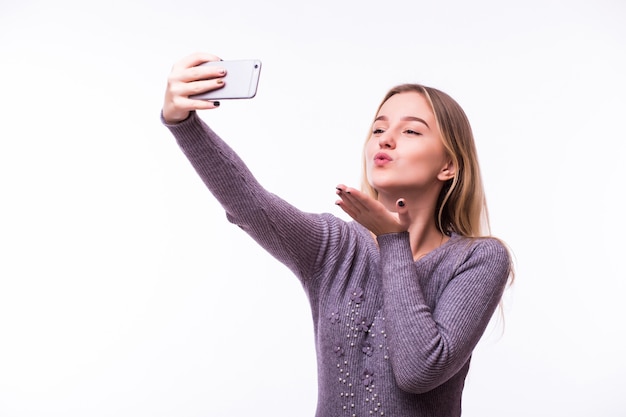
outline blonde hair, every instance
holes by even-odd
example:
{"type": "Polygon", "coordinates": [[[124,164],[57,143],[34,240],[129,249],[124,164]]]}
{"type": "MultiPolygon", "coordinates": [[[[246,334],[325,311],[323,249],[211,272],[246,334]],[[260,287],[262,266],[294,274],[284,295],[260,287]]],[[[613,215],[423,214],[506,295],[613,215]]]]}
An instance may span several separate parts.
{"type": "MultiPolygon", "coordinates": [[[[456,170],[455,176],[444,184],[438,198],[435,214],[435,219],[437,226],[441,232],[448,235],[453,232],[466,237],[478,237],[490,235],[489,219],[484,190],[472,130],[466,114],[457,102],[444,92],[433,88],[417,84],[403,84],[390,89],[383,99],[378,108],[376,114],[387,100],[394,95],[407,92],[416,92],[424,96],[430,104],[440,131],[443,144],[452,160],[456,170]]],[[[375,198],[379,197],[377,192],[369,183],[366,175],[364,160],[362,180],[362,190],[375,198]]]]}
{"type": "MultiPolygon", "coordinates": [[[[416,92],[424,96],[430,105],[440,131],[443,144],[452,160],[456,170],[455,176],[444,184],[438,197],[435,213],[436,225],[442,233],[449,235],[453,232],[465,237],[472,238],[490,237],[498,240],[506,247],[509,254],[509,273],[508,286],[512,285],[515,279],[512,251],[505,242],[491,235],[487,205],[473,134],[469,120],[460,105],[449,95],[437,89],[417,84],[401,84],[389,90],[377,108],[376,115],[387,100],[394,95],[409,92],[416,92]]],[[[368,183],[364,159],[363,163],[362,190],[376,199],[379,193],[368,183]]],[[[502,300],[500,300],[500,315],[504,325],[504,320],[502,300]]]]}

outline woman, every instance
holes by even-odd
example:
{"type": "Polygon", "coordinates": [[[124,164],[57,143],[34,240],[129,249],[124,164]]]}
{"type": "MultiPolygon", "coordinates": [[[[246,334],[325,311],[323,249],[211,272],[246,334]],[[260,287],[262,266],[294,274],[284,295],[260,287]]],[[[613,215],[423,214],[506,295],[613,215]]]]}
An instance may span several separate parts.
{"type": "Polygon", "coordinates": [[[232,149],[198,118],[195,110],[216,108],[219,103],[188,99],[190,95],[223,87],[223,72],[211,67],[195,67],[200,63],[220,58],[207,54],[193,54],[174,65],[167,84],[162,119],[206,185],[223,206],[229,221],[241,227],[271,254],[290,268],[303,284],[313,312],[319,379],[317,417],[355,416],[460,416],[461,396],[472,352],[500,301],[512,268],[508,250],[499,240],[481,235],[481,225],[486,219],[486,207],[473,138],[467,118],[457,103],[443,92],[418,85],[402,85],[389,91],[378,109],[364,151],[364,185],[361,191],[344,185],[337,186],[338,206],[356,221],[347,222],[329,214],[304,213],[263,188],[232,149]]]}

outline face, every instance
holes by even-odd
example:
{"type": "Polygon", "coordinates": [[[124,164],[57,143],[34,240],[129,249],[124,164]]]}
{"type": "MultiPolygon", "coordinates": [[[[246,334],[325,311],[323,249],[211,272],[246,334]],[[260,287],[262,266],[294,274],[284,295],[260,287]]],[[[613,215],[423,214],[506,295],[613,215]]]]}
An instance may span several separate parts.
{"type": "Polygon", "coordinates": [[[380,197],[389,194],[392,198],[407,197],[416,194],[438,195],[438,191],[445,181],[453,176],[453,168],[443,144],[433,111],[424,96],[416,92],[406,92],[394,95],[383,104],[376,117],[365,150],[367,179],[372,187],[378,191],[380,197]]]}

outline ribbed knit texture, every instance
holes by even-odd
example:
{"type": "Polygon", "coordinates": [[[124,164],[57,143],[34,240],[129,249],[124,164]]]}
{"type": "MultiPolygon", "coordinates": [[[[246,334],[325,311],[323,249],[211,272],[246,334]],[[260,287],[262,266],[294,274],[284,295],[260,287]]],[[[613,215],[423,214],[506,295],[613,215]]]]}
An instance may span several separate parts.
{"type": "MultiPolygon", "coordinates": [[[[508,277],[509,257],[505,247],[496,239],[466,239],[454,234],[446,243],[417,261],[413,261],[408,233],[383,234],[375,241],[367,230],[355,222],[347,222],[331,214],[305,213],[265,190],[256,180],[239,157],[193,112],[185,122],[167,126],[206,185],[224,208],[229,221],[239,226],[300,279],[311,303],[318,364],[318,396],[317,417],[415,416],[450,417],[461,415],[461,396],[473,349],[482,335],[499,302],[508,277]]],[[[306,415],[302,410],[293,415],[306,415]]]]}

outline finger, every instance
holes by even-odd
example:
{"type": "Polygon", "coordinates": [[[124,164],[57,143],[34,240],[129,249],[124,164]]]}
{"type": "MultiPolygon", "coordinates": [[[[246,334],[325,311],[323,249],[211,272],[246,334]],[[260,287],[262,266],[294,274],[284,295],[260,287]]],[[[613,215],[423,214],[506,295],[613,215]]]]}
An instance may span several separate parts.
{"type": "Polygon", "coordinates": [[[198,100],[186,98],[182,98],[180,101],[179,106],[184,108],[190,111],[193,110],[201,110],[212,109],[216,108],[220,106],[220,102],[218,101],[202,100],[198,100]]]}
{"type": "Polygon", "coordinates": [[[226,74],[226,70],[222,67],[218,65],[200,65],[209,62],[218,62],[222,60],[215,55],[204,53],[197,53],[184,58],[173,66],[169,77],[171,82],[179,81],[184,82],[211,79],[223,76],[226,74]]]}
{"type": "Polygon", "coordinates": [[[347,187],[342,185],[337,187],[337,194],[345,201],[359,211],[363,211],[368,209],[366,202],[369,197],[360,191],[355,188],[347,187]]]}
{"type": "Polygon", "coordinates": [[[410,225],[410,218],[406,200],[401,198],[396,201],[396,209],[398,217],[398,221],[402,226],[407,227],[410,225]]]}
{"type": "Polygon", "coordinates": [[[226,75],[226,69],[218,65],[202,65],[184,69],[173,73],[176,78],[180,81],[185,82],[191,82],[201,80],[208,80],[217,78],[222,77],[226,75]]]}
{"type": "Polygon", "coordinates": [[[354,218],[360,214],[360,208],[352,194],[349,188],[343,184],[336,185],[336,194],[341,198],[335,203],[340,206],[342,210],[354,218]]]}
{"type": "Polygon", "coordinates": [[[347,186],[343,184],[340,184],[336,186],[336,194],[341,196],[342,195],[347,193],[347,186]]]}
{"type": "Polygon", "coordinates": [[[353,199],[349,198],[349,195],[345,193],[340,193],[340,200],[337,200],[336,204],[340,206],[344,211],[349,213],[352,217],[360,215],[362,212],[361,208],[353,199]]]}
{"type": "Polygon", "coordinates": [[[216,79],[212,80],[205,80],[179,84],[179,91],[175,92],[179,95],[187,97],[198,94],[204,93],[210,91],[217,90],[224,87],[225,83],[223,79],[216,79]]]}
{"type": "Polygon", "coordinates": [[[209,53],[201,52],[196,52],[185,57],[175,63],[172,69],[175,70],[180,70],[189,68],[194,67],[205,62],[214,61],[219,61],[222,59],[215,55],[209,53]]]}
{"type": "Polygon", "coordinates": [[[345,213],[355,220],[357,220],[359,213],[354,211],[352,207],[344,202],[343,200],[337,200],[335,204],[341,208],[345,213]]]}
{"type": "Polygon", "coordinates": [[[337,187],[337,194],[341,199],[338,205],[340,205],[343,210],[349,213],[352,217],[357,216],[362,214],[366,208],[351,191],[348,187],[345,188],[337,187]]]}

